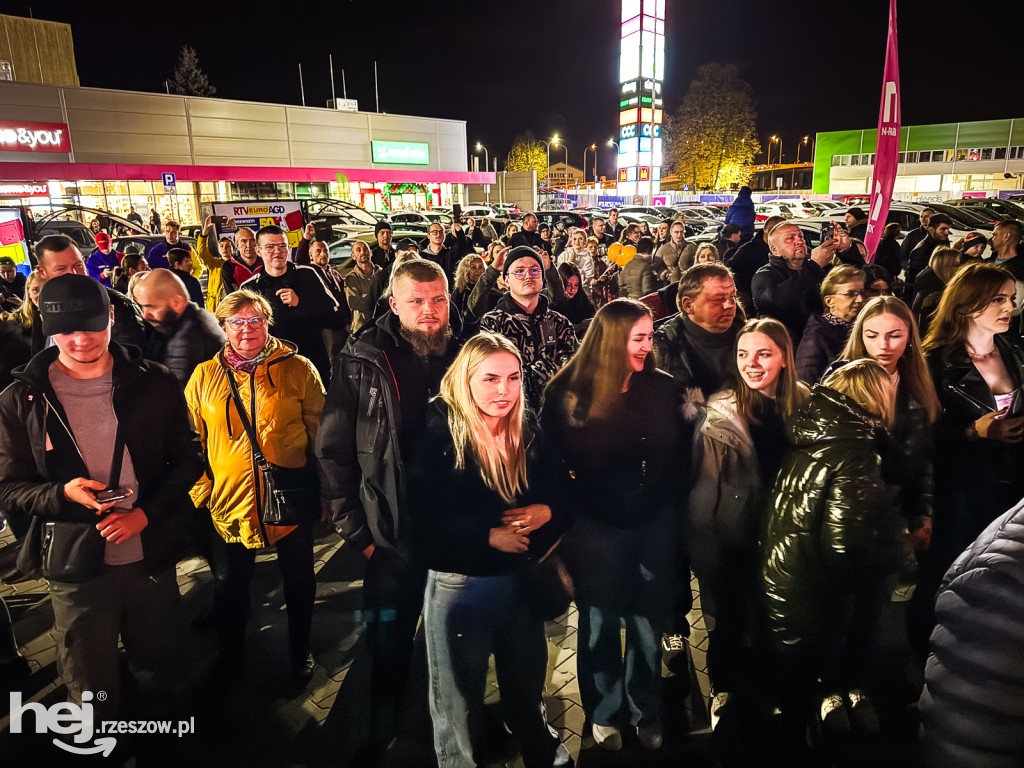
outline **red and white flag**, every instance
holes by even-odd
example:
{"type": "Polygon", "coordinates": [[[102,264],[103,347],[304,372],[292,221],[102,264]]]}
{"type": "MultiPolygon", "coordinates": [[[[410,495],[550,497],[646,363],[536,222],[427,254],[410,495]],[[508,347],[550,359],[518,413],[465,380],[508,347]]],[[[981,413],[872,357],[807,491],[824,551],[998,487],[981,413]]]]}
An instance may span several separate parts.
{"type": "Polygon", "coordinates": [[[876,249],[884,230],[897,174],[901,123],[900,88],[897,37],[897,23],[896,0],[890,0],[888,34],[881,103],[879,112],[876,153],[870,191],[870,205],[865,241],[869,262],[873,262],[876,249]]]}

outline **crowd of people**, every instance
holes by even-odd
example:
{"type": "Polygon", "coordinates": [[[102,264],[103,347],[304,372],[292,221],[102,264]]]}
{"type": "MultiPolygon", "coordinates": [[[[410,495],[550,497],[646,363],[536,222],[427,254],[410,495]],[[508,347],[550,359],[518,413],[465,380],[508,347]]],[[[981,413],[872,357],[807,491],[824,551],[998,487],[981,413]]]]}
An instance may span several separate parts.
{"type": "MultiPolygon", "coordinates": [[[[715,245],[688,243],[681,217],[654,228],[594,216],[591,231],[544,229],[532,213],[499,235],[489,223],[430,224],[426,242],[393,244],[390,224],[378,222],[373,246],[356,243],[347,275],[336,273],[311,224],[293,253],[281,228],[271,225],[216,242],[210,219],[193,252],[170,231],[157,265],[114,252],[102,231],[88,256],[64,235],[44,237],[35,247],[36,268],[26,280],[1,261],[0,511],[21,542],[16,578],[46,577],[53,597],[59,672],[74,703],[88,690],[119,691],[118,637],[134,666],[165,677],[176,559],[191,551],[207,557],[214,579],[214,604],[193,625],[217,628],[219,653],[201,685],[212,698],[245,675],[245,637],[255,556],[273,548],[284,581],[290,675],[300,685],[314,675],[313,523],[322,517],[367,561],[362,593],[371,671],[370,729],[359,755],[369,764],[388,752],[406,690],[420,617],[427,648],[430,711],[439,766],[485,764],[484,681],[493,655],[506,722],[528,766],[571,765],[572,759],[547,720],[542,696],[547,664],[544,623],[575,602],[579,612],[577,676],[589,734],[600,749],[618,750],[628,729],[646,750],[662,747],[662,658],[687,635],[693,570],[708,627],[709,713],[721,762],[744,765],[750,745],[766,732],[795,760],[809,748],[806,734],[876,736],[887,722],[871,673],[883,609],[900,573],[916,583],[906,627],[929,764],[1015,766],[1024,754],[1024,684],[1017,655],[1024,619],[998,611],[1007,589],[962,583],[1000,552],[1018,583],[1023,572],[1018,502],[1024,494],[1024,364],[1019,303],[1024,284],[1020,223],[1000,222],[983,261],[976,236],[949,247],[948,220],[927,210],[900,247],[889,229],[872,264],[859,240],[860,211],[812,251],[796,225],[774,217],[756,232],[752,210],[739,205],[715,245]],[[206,296],[191,281],[208,272],[206,296]]],[[[8,622],[0,631],[0,674],[24,673],[8,622]]],[[[117,713],[114,695],[98,707],[117,713]]]]}

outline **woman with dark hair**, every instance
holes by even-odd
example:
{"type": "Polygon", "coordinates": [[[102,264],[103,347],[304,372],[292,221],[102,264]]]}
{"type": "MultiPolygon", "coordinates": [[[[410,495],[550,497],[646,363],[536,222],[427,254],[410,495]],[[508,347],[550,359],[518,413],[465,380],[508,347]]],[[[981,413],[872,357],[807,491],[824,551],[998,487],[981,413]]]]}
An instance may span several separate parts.
{"type": "Polygon", "coordinates": [[[897,239],[901,233],[901,225],[895,221],[885,225],[882,238],[876,248],[874,264],[885,269],[892,276],[898,275],[902,270],[900,263],[900,244],[897,239]]]}
{"type": "Polygon", "coordinates": [[[893,273],[876,263],[874,264],[866,264],[859,268],[865,273],[865,301],[880,296],[888,296],[893,294],[894,284],[893,273]]]}
{"type": "Polygon", "coordinates": [[[974,261],[961,267],[946,285],[923,346],[944,412],[936,424],[935,457],[935,522],[929,550],[922,559],[921,577],[913,602],[912,646],[922,661],[927,657],[928,639],[933,623],[934,597],[944,574],[957,556],[996,518],[1024,497],[1024,447],[1021,442],[1024,431],[1024,391],[1024,352],[1016,335],[1008,332],[1013,314],[1016,285],[1014,275],[1002,266],[974,261]]]}
{"type": "Polygon", "coordinates": [[[530,768],[572,764],[568,753],[546,721],[543,694],[548,655],[543,618],[535,612],[528,573],[558,542],[568,523],[564,499],[565,470],[528,414],[522,390],[522,362],[517,348],[502,335],[483,332],[467,341],[446,373],[428,414],[428,425],[409,462],[409,499],[415,518],[414,536],[417,554],[429,568],[423,614],[429,672],[429,702],[439,767],[461,768],[487,764],[484,701],[489,656],[493,653],[506,723],[521,745],[524,764],[530,768]]]}
{"type": "Polygon", "coordinates": [[[136,274],[150,270],[148,263],[144,256],[139,253],[126,253],[122,259],[119,267],[115,268],[112,278],[112,288],[128,296],[129,295],[129,281],[136,274]]]}
{"type": "Polygon", "coordinates": [[[895,400],[891,378],[875,360],[860,360],[848,363],[814,386],[809,400],[787,426],[791,443],[769,498],[770,515],[764,540],[761,577],[765,594],[774,689],[791,749],[803,749],[807,716],[813,712],[826,732],[848,732],[852,724],[860,732],[872,732],[878,729],[877,715],[864,691],[870,677],[874,632],[871,618],[882,595],[883,577],[869,565],[876,556],[876,527],[887,510],[886,487],[881,468],[886,429],[892,424],[895,400]]]}
{"type": "MultiPolygon", "coordinates": [[[[767,498],[787,445],[784,424],[806,400],[809,390],[797,380],[791,338],[783,324],[769,318],[749,320],[739,332],[727,387],[711,396],[695,442],[694,460],[695,478],[689,504],[691,566],[699,582],[702,613],[715,617],[713,629],[709,634],[707,663],[712,686],[711,727],[718,732],[719,718],[731,713],[754,714],[762,671],[752,644],[751,615],[756,609],[758,593],[759,543],[768,515],[767,498]]],[[[736,730],[728,729],[729,739],[736,738],[736,730]]]]}
{"type": "Polygon", "coordinates": [[[655,368],[651,311],[636,300],[617,299],[599,309],[575,356],[549,381],[541,421],[574,478],[575,521],[564,542],[565,554],[574,578],[579,618],[578,676],[583,707],[599,747],[615,750],[622,746],[620,714],[628,706],[628,717],[645,749],[658,749],[663,741],[660,721],[661,637],[677,601],[677,574],[688,572],[684,555],[678,552],[676,526],[685,524],[679,490],[681,464],[689,455],[686,425],[681,414],[681,391],[670,376],[655,368]],[[625,626],[625,655],[620,633],[625,626]]]}
{"type": "Polygon", "coordinates": [[[926,332],[932,316],[938,305],[945,288],[961,264],[962,254],[954,248],[940,246],[934,249],[928,265],[920,272],[915,280],[912,307],[914,315],[920,325],[926,332]]]}
{"type": "Polygon", "coordinates": [[[564,262],[558,265],[558,272],[563,281],[565,296],[563,300],[550,308],[565,315],[573,325],[578,337],[582,335],[596,311],[587,294],[582,284],[582,276],[577,266],[570,262],[564,262]]]}
{"type": "Polygon", "coordinates": [[[640,225],[632,223],[624,228],[620,236],[619,243],[624,246],[629,245],[636,246],[642,236],[642,231],[640,225]]]}

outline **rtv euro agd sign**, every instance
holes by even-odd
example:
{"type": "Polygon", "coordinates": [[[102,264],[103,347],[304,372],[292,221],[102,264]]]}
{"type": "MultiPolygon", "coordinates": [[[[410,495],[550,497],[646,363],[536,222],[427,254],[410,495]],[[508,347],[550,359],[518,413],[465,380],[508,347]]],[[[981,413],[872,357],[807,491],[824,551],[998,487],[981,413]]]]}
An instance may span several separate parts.
{"type": "Polygon", "coordinates": [[[0,121],[0,151],[41,152],[58,152],[67,153],[71,151],[67,124],[17,121],[0,121]]]}

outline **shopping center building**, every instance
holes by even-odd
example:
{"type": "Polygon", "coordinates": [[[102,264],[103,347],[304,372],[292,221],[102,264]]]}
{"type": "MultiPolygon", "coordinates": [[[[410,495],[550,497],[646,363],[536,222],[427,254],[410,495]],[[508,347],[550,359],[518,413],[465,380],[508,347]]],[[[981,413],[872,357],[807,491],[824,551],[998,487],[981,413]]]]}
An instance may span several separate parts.
{"type": "Polygon", "coordinates": [[[199,223],[201,203],[214,201],[327,197],[351,201],[371,210],[413,209],[463,202],[465,184],[494,184],[494,173],[467,171],[466,122],[408,116],[19,82],[0,82],[0,205],[71,203],[127,215],[133,206],[147,221],[151,208],[184,224],[199,223]],[[174,186],[164,188],[165,174],[173,174],[174,186]]]}
{"type": "MultiPolygon", "coordinates": [[[[894,196],[907,200],[938,200],[963,196],[966,192],[991,196],[1019,192],[1024,186],[1024,117],[999,120],[915,126],[904,126],[901,131],[898,175],[895,183],[894,196]]],[[[817,194],[866,194],[872,178],[877,129],[869,129],[817,133],[814,151],[813,192],[817,194]]]]}

